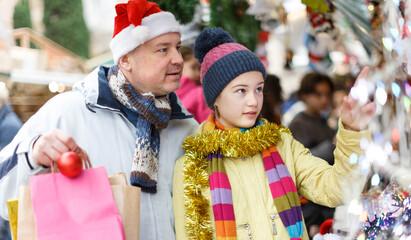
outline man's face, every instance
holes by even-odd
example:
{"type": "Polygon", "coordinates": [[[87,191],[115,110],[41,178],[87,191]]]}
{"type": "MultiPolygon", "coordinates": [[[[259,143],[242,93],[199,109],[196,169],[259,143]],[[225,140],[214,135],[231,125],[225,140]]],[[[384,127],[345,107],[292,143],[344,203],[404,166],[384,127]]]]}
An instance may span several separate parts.
{"type": "Polygon", "coordinates": [[[152,92],[154,95],[159,96],[166,95],[176,90],[180,87],[180,79],[182,74],[183,64],[183,59],[179,51],[181,45],[180,34],[178,33],[166,33],[148,41],[141,45],[131,52],[129,54],[129,60],[131,68],[130,77],[132,79],[127,79],[133,86],[137,90],[142,93],[152,92]]]}

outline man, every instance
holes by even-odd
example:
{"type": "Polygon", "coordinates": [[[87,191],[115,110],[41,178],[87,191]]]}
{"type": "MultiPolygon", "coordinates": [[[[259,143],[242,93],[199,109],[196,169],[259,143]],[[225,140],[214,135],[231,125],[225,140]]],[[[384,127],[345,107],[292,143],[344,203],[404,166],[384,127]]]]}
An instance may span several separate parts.
{"type": "Polygon", "coordinates": [[[16,198],[19,185],[28,184],[29,176],[46,172],[52,161],[56,161],[62,152],[83,148],[89,155],[93,167],[105,166],[108,173],[126,172],[131,185],[141,187],[140,239],[174,239],[172,199],[172,179],[175,160],[183,154],[181,146],[184,138],[195,130],[198,125],[192,117],[182,106],[174,92],[179,88],[183,62],[179,49],[181,42],[180,26],[171,13],[160,10],[157,4],[143,0],[133,0],[126,3],[116,5],[116,13],[114,34],[110,45],[116,65],[109,68],[100,67],[87,76],[85,80],[75,85],[72,91],[58,95],[45,104],[22,128],[13,141],[0,154],[0,196],[1,216],[7,219],[6,199],[16,198]]]}

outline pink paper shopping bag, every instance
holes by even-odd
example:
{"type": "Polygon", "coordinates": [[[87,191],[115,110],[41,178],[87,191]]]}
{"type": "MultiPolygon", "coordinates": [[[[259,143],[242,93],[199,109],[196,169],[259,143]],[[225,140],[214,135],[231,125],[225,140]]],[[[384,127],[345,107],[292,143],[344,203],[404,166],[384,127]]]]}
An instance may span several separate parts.
{"type": "Polygon", "coordinates": [[[99,167],[85,169],[77,176],[73,178],[66,177],[60,173],[54,173],[32,176],[30,179],[30,186],[36,227],[38,240],[91,240],[89,239],[110,240],[125,239],[122,221],[114,200],[109,180],[106,171],[104,167],[99,167]]]}

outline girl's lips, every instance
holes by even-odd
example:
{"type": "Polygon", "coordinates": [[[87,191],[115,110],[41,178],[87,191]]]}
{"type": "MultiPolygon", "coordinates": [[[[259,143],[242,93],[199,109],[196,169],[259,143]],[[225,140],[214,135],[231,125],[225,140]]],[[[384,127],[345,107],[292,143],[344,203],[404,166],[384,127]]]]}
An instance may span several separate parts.
{"type": "Polygon", "coordinates": [[[255,112],[246,112],[248,113],[243,113],[246,115],[252,117],[256,116],[258,114],[255,112]]]}

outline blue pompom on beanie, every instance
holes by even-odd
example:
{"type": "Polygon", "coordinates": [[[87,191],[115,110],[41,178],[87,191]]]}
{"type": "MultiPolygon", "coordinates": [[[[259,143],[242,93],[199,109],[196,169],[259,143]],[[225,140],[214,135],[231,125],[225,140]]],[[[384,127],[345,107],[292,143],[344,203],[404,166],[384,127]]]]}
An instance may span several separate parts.
{"type": "Polygon", "coordinates": [[[204,94],[207,105],[212,109],[215,101],[225,87],[236,77],[244,73],[252,71],[258,71],[262,73],[265,80],[266,72],[265,67],[260,59],[243,45],[235,43],[230,34],[221,28],[213,27],[211,28],[205,28],[196,40],[194,48],[194,54],[201,64],[201,70],[200,81],[201,79],[204,94]]]}

